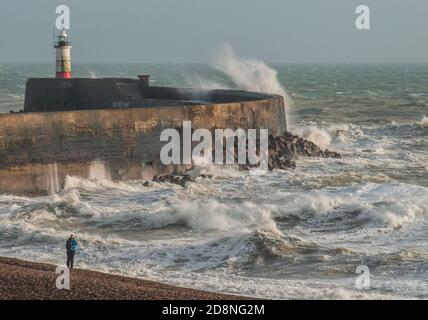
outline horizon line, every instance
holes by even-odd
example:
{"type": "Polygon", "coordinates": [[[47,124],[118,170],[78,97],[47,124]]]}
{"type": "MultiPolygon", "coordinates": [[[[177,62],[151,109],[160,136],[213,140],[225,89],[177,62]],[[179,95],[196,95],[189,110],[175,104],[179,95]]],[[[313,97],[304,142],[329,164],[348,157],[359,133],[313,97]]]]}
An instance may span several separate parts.
{"type": "MultiPolygon", "coordinates": [[[[348,64],[428,64],[428,61],[339,61],[335,62],[331,61],[266,61],[260,60],[267,64],[298,64],[302,65],[307,64],[324,64],[329,65],[340,64],[344,65],[348,64]]],[[[100,65],[117,64],[129,65],[132,64],[163,65],[205,65],[209,65],[212,63],[208,61],[201,61],[185,62],[187,61],[179,62],[178,61],[172,62],[161,61],[155,62],[151,61],[141,62],[131,61],[127,62],[121,61],[117,62],[107,61],[98,62],[88,61],[75,61],[71,63],[75,65],[84,64],[96,64],[100,65]]],[[[0,64],[51,64],[55,67],[55,62],[49,61],[0,61],[0,64]]]]}

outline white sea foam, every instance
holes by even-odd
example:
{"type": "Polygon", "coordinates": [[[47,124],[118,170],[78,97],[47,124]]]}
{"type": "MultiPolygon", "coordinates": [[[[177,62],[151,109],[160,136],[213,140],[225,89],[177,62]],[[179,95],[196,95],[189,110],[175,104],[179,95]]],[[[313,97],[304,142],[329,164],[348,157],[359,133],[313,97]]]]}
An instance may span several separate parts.
{"type": "Polygon", "coordinates": [[[230,45],[226,44],[219,52],[214,62],[214,67],[227,74],[236,85],[241,88],[247,90],[259,92],[274,93],[287,98],[288,96],[285,90],[278,80],[276,71],[261,61],[253,59],[246,59],[238,58],[230,45]]]}
{"type": "MultiPolygon", "coordinates": [[[[145,277],[182,286],[268,298],[332,298],[336,299],[405,298],[426,298],[427,286],[423,272],[427,260],[428,242],[426,235],[428,221],[426,172],[427,164],[425,148],[427,119],[420,108],[418,120],[398,119],[396,115],[377,121],[365,121],[367,109],[362,108],[363,117],[345,119],[347,104],[336,114],[337,103],[325,106],[316,123],[307,120],[293,123],[292,131],[298,133],[320,145],[344,154],[344,159],[300,159],[294,170],[277,170],[261,176],[253,176],[232,166],[211,166],[201,162],[193,170],[195,175],[202,173],[214,175],[212,179],[199,178],[183,187],[167,183],[151,183],[149,187],[143,185],[143,181],[113,182],[109,178],[107,165],[95,164],[87,178],[66,177],[64,189],[45,197],[23,197],[0,194],[0,255],[61,264],[65,263],[64,242],[70,232],[75,232],[82,251],[75,257],[78,266],[132,276],[145,277]],[[355,290],[355,267],[362,263],[367,264],[375,280],[373,290],[355,290]]],[[[224,69],[236,87],[255,91],[281,92],[275,83],[276,75],[261,62],[237,58],[233,53],[227,57],[224,69]]],[[[321,102],[311,90],[294,94],[303,103],[321,102]]],[[[225,86],[212,80],[190,79],[199,87],[212,88],[225,86]]],[[[349,99],[353,93],[346,88],[334,88],[330,93],[345,92],[339,99],[349,99]]],[[[54,167],[46,178],[48,184],[56,186],[54,167]]],[[[3,96],[2,106],[17,100],[12,96],[3,96]]],[[[358,106],[352,106],[353,115],[359,111],[358,106]]],[[[377,120],[380,115],[377,111],[372,116],[377,120]]]]}
{"type": "Polygon", "coordinates": [[[421,118],[422,119],[417,122],[416,123],[421,126],[428,126],[428,117],[426,117],[425,115],[421,118]]]}
{"type": "MultiPolygon", "coordinates": [[[[100,188],[98,189],[109,188],[132,192],[137,192],[143,190],[143,189],[147,191],[148,187],[142,187],[141,182],[133,184],[132,181],[124,182],[115,182],[109,179],[96,179],[92,180],[76,176],[72,176],[66,175],[64,183],[64,190],[67,190],[79,188],[91,189],[100,188]]],[[[155,182],[152,186],[156,186],[155,182]]],[[[99,176],[103,177],[104,175],[99,176]]]]}
{"type": "Polygon", "coordinates": [[[99,181],[106,180],[111,180],[111,175],[109,169],[109,168],[103,161],[95,160],[91,163],[89,170],[89,174],[88,175],[90,180],[101,180],[99,181]]]}
{"type": "Polygon", "coordinates": [[[331,212],[339,207],[344,204],[344,200],[337,196],[330,196],[325,193],[321,193],[315,192],[317,193],[304,194],[306,193],[293,195],[290,197],[290,212],[293,212],[297,214],[308,213],[317,215],[321,214],[322,215],[331,212]]]}
{"type": "Polygon", "coordinates": [[[317,215],[333,214],[333,220],[336,216],[350,212],[354,212],[354,218],[361,221],[367,221],[376,225],[383,225],[395,228],[414,223],[416,219],[428,214],[428,193],[426,188],[422,187],[418,187],[402,184],[387,184],[381,185],[369,183],[358,187],[350,187],[342,189],[338,192],[334,191],[330,192],[315,192],[291,195],[287,197],[289,200],[289,212],[296,214],[304,214],[309,213],[317,215]]]}
{"type": "Polygon", "coordinates": [[[392,184],[394,185],[386,185],[374,188],[365,197],[369,199],[375,197],[370,203],[365,202],[361,207],[360,219],[364,219],[368,218],[374,222],[388,225],[395,228],[400,228],[406,225],[411,224],[419,218],[424,218],[428,213],[428,193],[425,187],[416,187],[398,184],[400,185],[392,184]]]}
{"type": "Polygon", "coordinates": [[[6,96],[10,97],[16,100],[20,100],[24,98],[24,96],[22,95],[13,94],[9,93],[10,94],[6,94],[6,96]]]}
{"type": "Polygon", "coordinates": [[[315,126],[307,126],[305,127],[301,127],[295,128],[293,129],[293,133],[298,135],[305,139],[306,139],[316,144],[321,148],[325,148],[329,146],[332,140],[329,133],[325,130],[319,128],[315,126]]]}
{"type": "Polygon", "coordinates": [[[364,136],[364,132],[360,126],[351,123],[341,124],[340,123],[325,125],[324,124],[320,125],[313,122],[302,122],[304,123],[294,124],[291,128],[292,133],[295,134],[316,144],[321,148],[326,148],[332,145],[340,151],[342,148],[352,144],[357,140],[364,136]]]}
{"type": "Polygon", "coordinates": [[[146,223],[150,223],[150,227],[160,228],[168,225],[177,224],[182,224],[194,229],[204,229],[233,230],[240,228],[258,228],[262,230],[268,230],[272,232],[280,233],[275,224],[269,211],[250,202],[246,202],[236,207],[231,207],[214,200],[209,200],[203,203],[192,201],[178,201],[169,208],[165,210],[148,215],[146,223]]]}
{"type": "MultiPolygon", "coordinates": [[[[257,276],[242,279],[232,271],[234,267],[270,268],[269,258],[287,262],[288,268],[295,268],[315,260],[328,264],[337,265],[335,252],[307,240],[317,234],[298,229],[299,237],[289,231],[284,235],[277,222],[297,215],[308,221],[308,226],[337,229],[333,241],[329,234],[322,237],[335,249],[348,233],[351,240],[355,235],[341,216],[351,212],[356,212],[350,219],[360,222],[367,228],[386,225],[391,227],[410,226],[419,218],[427,213],[425,188],[393,183],[384,185],[367,184],[342,189],[280,194],[271,195],[278,200],[265,203],[246,201],[234,204],[199,198],[191,199],[180,199],[186,192],[174,194],[167,200],[159,200],[151,206],[128,201],[127,197],[133,197],[132,192],[124,193],[125,197],[116,205],[113,199],[110,205],[111,211],[99,206],[98,200],[86,204],[76,187],[50,197],[49,203],[58,203],[57,210],[36,209],[23,219],[10,214],[3,220],[0,231],[21,249],[18,253],[11,247],[0,248],[0,254],[56,263],[61,255],[63,243],[69,232],[76,232],[83,249],[77,258],[79,265],[100,270],[142,277],[147,277],[180,285],[226,292],[273,298],[323,298],[325,294],[330,298],[390,298],[395,296],[383,293],[363,295],[344,283],[337,286],[320,282],[326,289],[320,291],[312,278],[302,279],[299,287],[292,279],[281,282],[266,278],[263,285],[257,276]],[[119,234],[118,230],[130,230],[137,226],[144,226],[143,234],[176,226],[189,228],[192,233],[185,233],[149,240],[127,239],[119,234]],[[108,234],[103,233],[102,229],[79,230],[79,225],[95,225],[109,226],[108,234]],[[219,282],[217,276],[221,269],[225,272],[223,280],[219,282]],[[397,202],[383,199],[396,199],[399,193],[404,200],[397,202]],[[199,282],[191,275],[201,270],[199,282]],[[47,250],[43,249],[50,243],[56,243],[53,249],[47,250]],[[342,227],[347,230],[345,234],[339,233],[342,227]],[[315,220],[304,216],[313,215],[315,220]],[[289,290],[281,290],[282,285],[289,290]]],[[[78,185],[82,193],[91,192],[92,186],[78,185]]],[[[140,191],[138,199],[145,199],[147,192],[140,191]]],[[[18,198],[29,206],[32,199],[18,198]]],[[[3,201],[14,200],[7,196],[2,196],[3,201]]],[[[401,259],[419,259],[413,255],[401,259]]],[[[346,270],[346,266],[337,266],[338,270],[346,270]]],[[[265,178],[257,177],[254,182],[265,178]]]]}
{"type": "Polygon", "coordinates": [[[217,178],[238,178],[244,176],[245,172],[239,170],[238,166],[232,165],[223,165],[209,164],[205,164],[201,162],[196,162],[194,168],[188,172],[189,175],[198,176],[203,174],[207,175],[211,175],[217,178]]]}

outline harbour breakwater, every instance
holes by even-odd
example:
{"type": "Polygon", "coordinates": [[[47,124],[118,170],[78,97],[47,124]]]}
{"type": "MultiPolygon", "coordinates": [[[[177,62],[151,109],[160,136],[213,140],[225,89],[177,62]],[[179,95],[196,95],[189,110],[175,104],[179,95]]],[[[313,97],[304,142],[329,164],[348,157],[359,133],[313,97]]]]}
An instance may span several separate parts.
{"type": "Polygon", "coordinates": [[[114,181],[137,179],[151,180],[156,175],[160,176],[183,173],[190,168],[186,165],[163,165],[158,158],[164,143],[160,141],[160,133],[167,128],[179,128],[184,120],[191,121],[194,128],[203,128],[211,130],[218,128],[268,129],[271,135],[276,136],[283,134],[286,130],[286,118],[283,98],[279,96],[247,92],[236,90],[199,90],[140,86],[143,81],[129,82],[121,89],[118,80],[102,79],[105,83],[83,80],[71,82],[56,81],[51,83],[46,78],[39,81],[33,81],[30,89],[27,82],[26,112],[0,115],[0,193],[25,194],[45,194],[60,191],[67,175],[93,179],[110,179],[114,181]],[[101,109],[103,100],[98,97],[108,92],[109,101],[104,101],[105,109],[101,109]],[[129,90],[135,85],[135,93],[142,93],[141,97],[130,96],[129,90]],[[62,99],[66,99],[68,95],[74,97],[65,108],[62,99]],[[88,84],[97,84],[97,88],[92,88],[91,95],[87,94],[88,84]],[[65,111],[51,111],[50,105],[65,111]],[[105,84],[119,89],[112,92],[105,84]],[[51,90],[57,85],[58,91],[51,90]]]}

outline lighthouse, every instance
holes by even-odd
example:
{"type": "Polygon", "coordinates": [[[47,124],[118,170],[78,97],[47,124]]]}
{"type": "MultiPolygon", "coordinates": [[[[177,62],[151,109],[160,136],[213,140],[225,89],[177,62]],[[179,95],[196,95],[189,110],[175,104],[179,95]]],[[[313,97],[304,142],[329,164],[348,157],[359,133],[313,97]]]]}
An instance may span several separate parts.
{"type": "Polygon", "coordinates": [[[56,78],[71,79],[71,57],[70,53],[71,49],[71,43],[68,39],[68,36],[64,28],[62,30],[56,41],[54,46],[56,50],[56,78]]]}

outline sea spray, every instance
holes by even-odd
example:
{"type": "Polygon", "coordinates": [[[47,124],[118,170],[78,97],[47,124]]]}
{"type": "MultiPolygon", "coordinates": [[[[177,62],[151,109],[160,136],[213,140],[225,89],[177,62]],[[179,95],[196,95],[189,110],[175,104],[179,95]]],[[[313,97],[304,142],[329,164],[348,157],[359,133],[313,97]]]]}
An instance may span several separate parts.
{"type": "MultiPolygon", "coordinates": [[[[427,268],[428,187],[427,183],[426,124],[426,106],[414,103],[401,95],[404,105],[397,105],[400,89],[420,91],[419,85],[426,80],[428,72],[419,72],[416,78],[412,72],[388,71],[389,66],[379,66],[379,72],[366,74],[366,68],[326,66],[314,71],[314,67],[300,66],[293,71],[284,65],[280,72],[289,70],[295,93],[306,96],[299,101],[293,128],[314,125],[330,134],[331,147],[345,155],[345,159],[322,159],[300,158],[294,170],[276,170],[262,176],[252,176],[231,166],[201,166],[213,175],[213,179],[197,179],[187,188],[164,183],[155,183],[145,188],[140,181],[117,182],[97,181],[76,177],[66,177],[65,190],[55,196],[27,198],[0,194],[0,255],[45,262],[64,263],[64,240],[74,230],[83,249],[78,258],[78,266],[130,276],[144,277],[185,287],[277,299],[373,298],[382,299],[423,299],[428,297],[427,268]],[[398,91],[387,85],[382,96],[372,96],[368,100],[361,96],[361,83],[349,84],[349,88],[336,89],[330,79],[342,87],[344,76],[348,79],[365,79],[365,86],[376,87],[386,81],[391,83],[398,91]],[[372,269],[376,284],[375,290],[356,290],[354,286],[355,268],[363,261],[372,269]],[[340,91],[349,92],[339,97],[341,101],[332,102],[330,92],[340,91]],[[271,223],[283,233],[279,236],[268,229],[271,223]]],[[[170,66],[163,76],[163,66],[159,72],[159,82],[168,83],[175,66],[170,66]]],[[[5,97],[0,102],[0,109],[9,110],[5,97]]],[[[206,76],[217,81],[216,69],[206,76]]]]}
{"type": "Polygon", "coordinates": [[[216,89],[230,89],[230,87],[225,84],[221,82],[203,78],[199,75],[190,75],[184,74],[183,77],[188,85],[191,87],[201,89],[211,90],[216,89]]]}
{"type": "Polygon", "coordinates": [[[287,98],[288,95],[283,87],[278,80],[276,71],[261,61],[253,59],[246,59],[238,58],[234,52],[231,46],[226,44],[219,52],[218,56],[214,59],[213,66],[214,67],[229,76],[235,85],[245,90],[277,94],[287,98]]]}
{"type": "Polygon", "coordinates": [[[267,65],[262,61],[254,59],[245,59],[237,57],[232,48],[229,44],[225,44],[218,54],[213,63],[213,67],[221,71],[231,78],[234,84],[238,87],[245,90],[259,92],[275,94],[281,95],[284,99],[286,116],[288,122],[289,113],[292,100],[284,88],[279,81],[277,75],[277,71],[267,65]]]}
{"type": "Polygon", "coordinates": [[[111,180],[111,175],[109,169],[104,163],[104,162],[97,160],[93,160],[89,168],[89,179],[92,180],[100,180],[98,181],[105,180],[111,180]]]}
{"type": "MultiPolygon", "coordinates": [[[[282,96],[284,99],[287,129],[289,126],[290,108],[292,104],[292,100],[278,79],[277,75],[277,71],[267,65],[262,61],[254,59],[244,59],[237,57],[232,48],[229,44],[225,44],[214,59],[212,65],[216,69],[228,76],[235,86],[240,89],[262,93],[275,94],[282,96]]],[[[221,82],[203,78],[199,75],[184,75],[184,79],[189,86],[208,90],[217,89],[230,89],[230,87],[221,82]]]]}
{"type": "Polygon", "coordinates": [[[415,123],[417,124],[424,127],[424,126],[428,126],[428,117],[424,115],[421,119],[422,120],[420,120],[417,122],[415,123]]]}
{"type": "Polygon", "coordinates": [[[332,140],[330,135],[326,130],[319,128],[316,126],[303,126],[299,127],[293,128],[293,133],[299,136],[316,144],[317,145],[321,148],[325,148],[329,146],[332,140]]]}
{"type": "Polygon", "coordinates": [[[52,164],[48,164],[48,180],[47,182],[48,186],[47,191],[48,189],[50,194],[54,194],[60,191],[61,188],[58,176],[58,167],[56,162],[52,164]]]}
{"type": "Polygon", "coordinates": [[[254,228],[261,230],[266,230],[277,234],[281,234],[271,216],[271,212],[267,208],[259,206],[251,202],[244,202],[238,207],[233,207],[223,204],[216,200],[209,200],[202,203],[198,201],[181,201],[173,202],[169,208],[161,208],[157,211],[144,216],[139,215],[139,218],[144,220],[145,227],[156,228],[160,228],[172,225],[182,225],[192,229],[209,230],[224,230],[222,231],[234,230],[238,228],[242,230],[246,228],[250,230],[254,228]]]}

